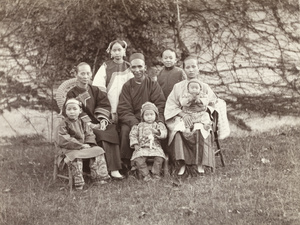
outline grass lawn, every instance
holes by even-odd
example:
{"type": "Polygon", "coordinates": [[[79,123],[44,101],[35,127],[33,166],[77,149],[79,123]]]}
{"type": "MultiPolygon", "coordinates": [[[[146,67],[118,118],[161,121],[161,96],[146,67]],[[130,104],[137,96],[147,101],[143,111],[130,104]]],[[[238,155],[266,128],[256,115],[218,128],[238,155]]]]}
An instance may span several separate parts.
{"type": "Polygon", "coordinates": [[[6,144],[2,144],[0,152],[0,224],[19,224],[23,225],[46,224],[145,224],[271,224],[300,224],[300,128],[291,128],[285,130],[240,138],[231,138],[221,141],[221,145],[225,149],[226,167],[222,168],[218,159],[216,172],[202,177],[189,178],[179,183],[174,183],[172,178],[164,179],[160,181],[146,183],[131,177],[123,181],[115,181],[102,186],[94,186],[89,183],[84,191],[69,193],[66,182],[58,179],[56,183],[52,183],[53,161],[53,146],[36,137],[20,137],[6,140],[6,144]]]}

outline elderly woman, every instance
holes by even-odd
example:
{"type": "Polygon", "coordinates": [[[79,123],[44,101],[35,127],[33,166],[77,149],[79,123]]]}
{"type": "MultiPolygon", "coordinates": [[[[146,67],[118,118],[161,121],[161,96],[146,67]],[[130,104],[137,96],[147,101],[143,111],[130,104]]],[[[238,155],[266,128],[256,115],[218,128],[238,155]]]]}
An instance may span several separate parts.
{"type": "Polygon", "coordinates": [[[96,136],[97,143],[105,150],[108,169],[112,178],[121,179],[124,177],[119,173],[119,169],[121,169],[121,163],[119,145],[119,140],[117,131],[114,125],[110,124],[111,112],[111,107],[107,95],[98,88],[90,84],[90,80],[92,76],[91,69],[87,63],[83,62],[75,66],[77,82],[75,87],[70,90],[67,94],[67,99],[74,98],[78,99],[82,104],[82,112],[79,117],[90,126],[96,136]]]}
{"type": "Polygon", "coordinates": [[[184,80],[174,85],[173,89],[167,100],[164,113],[167,126],[169,130],[169,153],[171,161],[173,161],[175,167],[175,171],[178,175],[182,175],[186,173],[199,174],[204,174],[204,166],[214,168],[215,166],[215,159],[213,147],[213,137],[211,132],[201,132],[201,126],[196,128],[193,123],[193,120],[190,114],[188,114],[183,111],[180,99],[187,91],[189,81],[193,79],[198,79],[201,83],[204,90],[208,97],[208,102],[211,114],[214,109],[210,106],[213,106],[217,99],[217,97],[208,85],[200,81],[198,65],[196,57],[190,56],[184,60],[184,69],[187,76],[187,80],[184,80]],[[180,128],[179,124],[184,124],[186,127],[180,128]],[[185,129],[190,127],[195,127],[191,130],[185,129]]]}

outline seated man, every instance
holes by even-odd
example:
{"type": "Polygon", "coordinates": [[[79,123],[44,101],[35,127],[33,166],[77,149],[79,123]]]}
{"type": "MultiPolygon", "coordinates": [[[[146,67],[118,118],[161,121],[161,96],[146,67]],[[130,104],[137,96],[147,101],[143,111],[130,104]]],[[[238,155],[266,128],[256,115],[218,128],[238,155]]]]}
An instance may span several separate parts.
{"type": "Polygon", "coordinates": [[[138,124],[141,120],[141,109],[142,105],[146,102],[150,102],[154,103],[157,107],[159,112],[159,117],[157,121],[164,122],[164,117],[163,115],[165,103],[165,98],[161,88],[157,82],[150,79],[146,74],[146,68],[144,55],[140,53],[135,53],[130,56],[130,67],[134,77],[125,83],[122,89],[119,100],[119,104],[117,110],[119,123],[121,131],[120,132],[120,148],[121,158],[124,166],[128,169],[130,168],[130,161],[133,151],[130,147],[129,137],[129,133],[133,125],[138,124]]]}

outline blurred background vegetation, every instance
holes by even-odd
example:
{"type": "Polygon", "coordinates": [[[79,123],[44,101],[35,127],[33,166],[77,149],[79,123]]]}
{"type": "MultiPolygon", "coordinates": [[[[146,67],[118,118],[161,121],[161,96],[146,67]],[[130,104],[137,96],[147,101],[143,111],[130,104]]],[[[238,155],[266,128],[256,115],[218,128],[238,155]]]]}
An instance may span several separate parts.
{"type": "Polygon", "coordinates": [[[194,54],[198,55],[200,71],[204,81],[211,85],[217,94],[226,100],[232,110],[240,110],[258,111],[264,114],[299,114],[300,83],[299,79],[300,61],[300,43],[299,4],[298,0],[129,0],[0,0],[0,76],[1,98],[0,107],[1,111],[14,107],[27,106],[35,108],[58,110],[54,99],[56,87],[64,80],[72,77],[71,68],[82,61],[89,63],[95,73],[103,62],[111,57],[105,52],[108,44],[118,37],[128,42],[127,56],[134,52],[144,52],[151,75],[155,74],[160,67],[159,55],[165,47],[175,48],[178,55],[178,67],[187,55],[194,54]]]}

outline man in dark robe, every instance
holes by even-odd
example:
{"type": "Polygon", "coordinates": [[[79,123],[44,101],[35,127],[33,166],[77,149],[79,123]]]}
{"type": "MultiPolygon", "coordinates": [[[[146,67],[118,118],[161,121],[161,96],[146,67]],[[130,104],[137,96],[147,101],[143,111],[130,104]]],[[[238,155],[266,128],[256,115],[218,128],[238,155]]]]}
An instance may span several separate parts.
{"type": "Polygon", "coordinates": [[[146,67],[145,62],[144,55],[140,53],[135,53],[130,56],[130,67],[134,77],[125,83],[123,87],[120,95],[119,102],[117,110],[118,116],[118,120],[120,127],[120,148],[121,158],[124,166],[128,169],[130,168],[130,160],[134,149],[131,149],[129,143],[129,133],[133,125],[138,124],[141,120],[141,107],[144,103],[148,101],[153,103],[157,106],[159,113],[159,121],[164,123],[164,109],[166,100],[160,86],[156,81],[152,81],[146,74],[146,67]]]}

